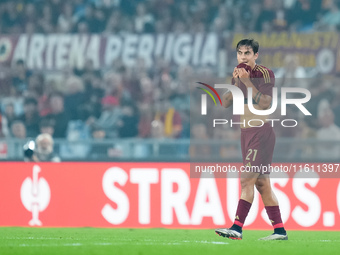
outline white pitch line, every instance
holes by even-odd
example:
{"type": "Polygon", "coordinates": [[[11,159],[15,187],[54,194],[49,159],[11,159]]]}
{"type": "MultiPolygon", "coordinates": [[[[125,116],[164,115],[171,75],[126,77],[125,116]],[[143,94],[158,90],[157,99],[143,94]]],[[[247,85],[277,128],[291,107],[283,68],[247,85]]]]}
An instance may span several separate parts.
{"type": "Polygon", "coordinates": [[[201,243],[214,244],[222,244],[223,245],[228,244],[230,243],[222,242],[217,242],[213,241],[211,242],[203,241],[199,242],[201,243]]]}
{"type": "Polygon", "coordinates": [[[84,244],[78,243],[72,243],[68,244],[63,244],[63,246],[81,246],[84,244]]]}
{"type": "MultiPolygon", "coordinates": [[[[0,239],[4,240],[59,240],[62,238],[52,237],[5,237],[0,239]]],[[[61,239],[65,239],[67,238],[63,238],[61,239]]],[[[69,239],[71,239],[70,237],[69,239]]]]}
{"type": "MultiPolygon", "coordinates": [[[[126,244],[132,245],[128,242],[117,242],[111,243],[107,242],[99,243],[82,243],[76,242],[78,243],[68,243],[58,244],[54,243],[48,244],[20,244],[17,246],[22,247],[57,247],[64,246],[68,247],[85,246],[107,246],[128,245],[126,244]]],[[[135,242],[133,245],[141,246],[144,245],[148,246],[151,245],[162,245],[166,246],[171,245],[182,245],[188,243],[210,244],[225,245],[230,243],[225,242],[207,241],[192,241],[186,240],[175,242],[160,242],[156,240],[147,239],[139,242],[135,242]]],[[[331,241],[329,240],[320,240],[323,241],[331,241]]],[[[0,248],[1,246],[3,247],[5,245],[1,245],[0,248]]]]}
{"type": "Polygon", "coordinates": [[[223,244],[221,245],[230,244],[226,242],[222,242],[210,241],[211,242],[207,241],[186,241],[188,240],[182,242],[189,243],[195,243],[210,244],[223,244]]]}
{"type": "Polygon", "coordinates": [[[78,243],[68,243],[64,244],[19,244],[20,247],[50,247],[67,246],[81,246],[84,244],[78,243]]]}
{"type": "Polygon", "coordinates": [[[133,245],[180,245],[181,243],[176,242],[170,243],[172,242],[167,243],[157,242],[142,242],[138,243],[134,243],[133,245]]]}
{"type": "MultiPolygon", "coordinates": [[[[125,245],[129,244],[130,245],[129,243],[94,243],[90,244],[74,243],[67,243],[63,244],[19,244],[19,247],[53,247],[68,246],[66,247],[75,246],[110,246],[110,245],[114,246],[121,245],[125,245]]],[[[153,242],[155,243],[148,242],[150,243],[134,243],[134,245],[180,245],[180,243],[159,243],[153,242]]]]}
{"type": "Polygon", "coordinates": [[[115,245],[112,243],[94,243],[90,244],[76,243],[66,243],[64,244],[19,244],[19,246],[24,247],[39,247],[43,246],[44,247],[50,247],[67,246],[92,246],[90,245],[100,246],[115,245]]]}

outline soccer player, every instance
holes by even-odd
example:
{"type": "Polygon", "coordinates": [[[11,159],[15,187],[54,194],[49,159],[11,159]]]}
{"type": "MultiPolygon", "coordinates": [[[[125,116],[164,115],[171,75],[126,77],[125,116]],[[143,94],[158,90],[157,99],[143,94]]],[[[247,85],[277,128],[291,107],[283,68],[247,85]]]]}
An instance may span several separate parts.
{"type": "MultiPolygon", "coordinates": [[[[275,136],[271,124],[265,121],[268,117],[255,115],[250,111],[247,104],[247,100],[252,100],[255,109],[262,110],[270,108],[272,99],[272,88],[274,87],[275,79],[273,72],[269,69],[255,63],[258,56],[259,43],[252,39],[244,39],[238,42],[236,49],[237,53],[237,58],[239,65],[234,69],[233,74],[232,84],[239,87],[242,91],[245,99],[244,106],[244,115],[240,115],[241,131],[241,143],[243,162],[244,166],[248,166],[253,171],[244,171],[240,173],[241,191],[241,196],[238,205],[235,218],[234,223],[230,228],[216,229],[215,232],[221,236],[233,239],[242,239],[242,228],[252,204],[254,197],[254,186],[256,187],[262,198],[266,211],[274,229],[274,234],[259,240],[287,240],[288,236],[282,222],[278,201],[271,187],[269,173],[260,169],[259,166],[267,166],[271,164],[275,142],[275,136]],[[252,88],[252,98],[247,98],[247,88],[252,88]],[[262,120],[256,122],[256,120],[251,121],[251,126],[249,126],[248,121],[253,119],[262,120]],[[253,170],[252,166],[258,166],[258,171],[253,170]]],[[[232,105],[233,95],[228,91],[223,94],[223,106],[227,108],[232,105]]]]}

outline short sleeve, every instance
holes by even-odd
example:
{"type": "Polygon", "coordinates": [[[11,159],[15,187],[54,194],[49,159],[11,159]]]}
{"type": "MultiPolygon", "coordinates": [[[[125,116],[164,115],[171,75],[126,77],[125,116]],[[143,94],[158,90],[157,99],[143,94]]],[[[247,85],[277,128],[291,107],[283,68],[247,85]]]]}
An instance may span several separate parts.
{"type": "Polygon", "coordinates": [[[265,69],[264,68],[262,72],[261,70],[259,77],[258,77],[260,80],[259,84],[258,89],[262,94],[271,96],[272,98],[272,92],[273,88],[275,85],[275,78],[274,74],[271,70],[265,69]]]}

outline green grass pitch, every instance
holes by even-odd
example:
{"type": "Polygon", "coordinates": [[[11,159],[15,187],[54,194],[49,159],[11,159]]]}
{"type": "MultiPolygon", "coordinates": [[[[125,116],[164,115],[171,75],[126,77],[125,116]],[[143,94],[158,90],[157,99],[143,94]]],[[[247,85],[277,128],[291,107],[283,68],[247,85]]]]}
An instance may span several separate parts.
{"type": "Polygon", "coordinates": [[[61,255],[66,254],[70,255],[77,254],[130,254],[144,254],[148,255],[155,254],[192,254],[196,255],[205,254],[249,254],[253,255],[258,254],[274,254],[278,255],[285,254],[291,255],[296,254],[339,254],[340,246],[340,232],[304,231],[288,231],[289,241],[260,241],[257,239],[272,233],[269,231],[257,231],[245,230],[243,234],[243,240],[230,240],[216,235],[213,230],[144,229],[86,228],[34,228],[0,227],[0,255],[14,254],[33,255],[42,254],[46,255],[55,254],[61,255]]]}

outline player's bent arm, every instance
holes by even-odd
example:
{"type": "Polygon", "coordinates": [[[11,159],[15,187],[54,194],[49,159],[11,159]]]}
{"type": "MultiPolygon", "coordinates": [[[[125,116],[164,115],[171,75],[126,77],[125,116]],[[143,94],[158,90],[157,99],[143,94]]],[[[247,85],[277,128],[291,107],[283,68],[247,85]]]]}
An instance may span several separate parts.
{"type": "Polygon", "coordinates": [[[272,100],[272,98],[271,96],[262,94],[259,90],[255,95],[255,97],[253,94],[253,97],[255,101],[262,110],[266,110],[266,109],[270,108],[272,100]]]}
{"type": "Polygon", "coordinates": [[[225,92],[222,96],[222,106],[226,108],[227,108],[232,105],[233,99],[232,93],[229,91],[225,92]]]}
{"type": "MultiPolygon", "coordinates": [[[[228,90],[227,91],[226,90],[222,96],[222,106],[226,108],[230,107],[232,105],[233,101],[233,97],[232,93],[228,90]]],[[[238,78],[234,77],[233,76],[232,83],[232,84],[238,87],[239,87],[240,81],[238,78]]]]}
{"type": "Polygon", "coordinates": [[[272,100],[272,97],[268,95],[263,94],[254,86],[250,80],[249,80],[245,82],[245,85],[252,88],[252,97],[256,103],[262,110],[266,110],[266,109],[270,108],[272,100]]]}

